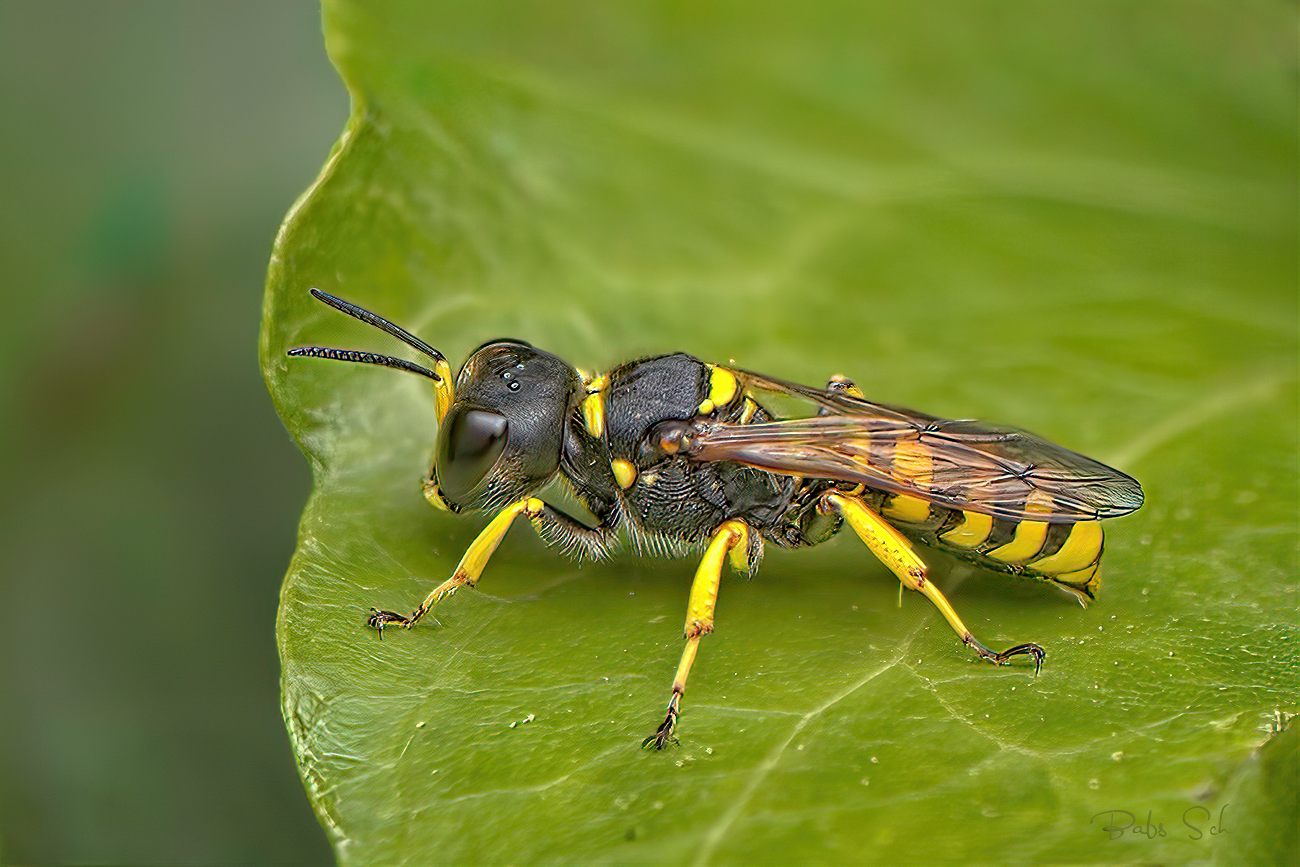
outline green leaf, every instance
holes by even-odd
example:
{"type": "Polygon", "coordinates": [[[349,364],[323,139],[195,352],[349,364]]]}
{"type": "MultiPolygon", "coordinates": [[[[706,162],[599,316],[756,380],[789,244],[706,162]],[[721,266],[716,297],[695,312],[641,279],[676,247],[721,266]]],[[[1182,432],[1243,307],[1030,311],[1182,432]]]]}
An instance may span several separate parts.
{"type": "Polygon", "coordinates": [[[1297,704],[1297,386],[1295,9],[1280,4],[328,3],[326,44],[355,102],[352,120],[322,173],[287,218],[270,264],[260,358],[275,404],[315,471],[278,619],[285,716],[309,794],[344,863],[894,864],[901,863],[1176,863],[1213,858],[1244,804],[1229,806],[1226,835],[1188,831],[1227,804],[1224,788],[1297,704]],[[1022,426],[1129,471],[1145,484],[1147,506],[1109,525],[1105,587],[1087,611],[1046,586],[977,572],[931,552],[935,579],[985,644],[1040,643],[1049,651],[1041,676],[976,662],[929,604],[897,584],[847,533],[812,551],[771,551],[756,581],[724,577],[716,631],[704,641],[682,710],[679,748],[657,754],[638,749],[660,720],[677,660],[692,563],[634,556],[581,567],[546,549],[524,526],[508,535],[476,590],[460,592],[415,629],[378,636],[362,626],[369,606],[407,611],[447,575],[483,523],[431,510],[419,494],[436,431],[429,383],[391,370],[284,356],[302,343],[399,353],[400,344],[311,300],[316,285],[411,328],[457,362],[483,340],[513,334],[595,371],[640,354],[677,350],[813,384],[844,372],[874,399],[1022,426]]]}

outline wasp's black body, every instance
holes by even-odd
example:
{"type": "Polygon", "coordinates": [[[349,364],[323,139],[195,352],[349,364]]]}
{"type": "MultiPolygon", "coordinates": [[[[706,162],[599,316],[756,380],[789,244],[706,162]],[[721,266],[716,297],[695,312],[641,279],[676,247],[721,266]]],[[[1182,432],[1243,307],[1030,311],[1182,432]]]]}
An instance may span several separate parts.
{"type": "MultiPolygon", "coordinates": [[[[678,555],[704,544],[720,524],[730,519],[740,519],[765,539],[786,548],[822,542],[828,533],[808,534],[810,525],[819,529],[828,522],[817,520],[810,492],[827,484],[764,471],[732,461],[699,462],[680,452],[668,453],[661,434],[675,423],[690,423],[700,417],[700,406],[710,399],[712,367],[689,355],[678,353],[629,362],[608,373],[603,437],[596,439],[586,427],[582,411],[569,416],[570,442],[584,443],[573,459],[562,460],[561,469],[589,510],[607,527],[622,529],[638,548],[678,555]],[[624,488],[610,468],[621,463],[632,468],[624,488]]],[[[709,414],[721,423],[740,423],[744,402],[736,399],[709,414]]],[[[745,423],[770,422],[771,416],[759,406],[745,423]]]]}
{"type": "Polygon", "coordinates": [[[433,466],[423,488],[430,503],[453,512],[482,512],[496,515],[466,553],[455,573],[408,616],[375,608],[368,622],[372,627],[413,626],[434,603],[475,582],[514,518],[524,514],[545,541],[581,558],[604,559],[624,534],[638,550],[677,555],[704,549],[691,594],[685,631],[688,642],[675,681],[666,719],[649,742],[660,748],[670,741],[699,639],[711,630],[723,559],[745,574],[755,573],[766,541],[788,549],[819,544],[847,523],[905,586],[928,596],[969,647],[997,665],[1023,654],[1041,665],[1043,649],[1027,643],[997,654],[978,643],[928,577],[908,538],[948,550],[986,568],[1052,581],[1087,602],[1095,590],[1102,547],[1101,519],[1132,511],[1141,504],[1141,488],[1122,473],[1021,431],[935,417],[866,401],[850,381],[837,377],[820,390],[717,365],[680,353],[629,361],[600,376],[585,375],[556,356],[517,340],[485,343],[469,357],[452,384],[450,368],[438,351],[379,316],[313,289],[323,302],[395,335],[435,360],[433,371],[390,356],[320,347],[292,349],[289,354],[389,365],[434,379],[440,423],[433,466]],[[540,492],[558,477],[564,479],[595,521],[581,521],[540,499],[540,492]],[[809,418],[775,419],[759,398],[764,393],[792,396],[813,406],[809,418]]]}

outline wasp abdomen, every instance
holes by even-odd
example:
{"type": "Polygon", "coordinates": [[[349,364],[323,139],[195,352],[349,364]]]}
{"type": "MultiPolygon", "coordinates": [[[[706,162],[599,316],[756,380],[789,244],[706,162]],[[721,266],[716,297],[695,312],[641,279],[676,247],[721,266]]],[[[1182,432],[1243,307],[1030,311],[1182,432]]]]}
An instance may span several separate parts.
{"type": "Polygon", "coordinates": [[[921,521],[902,521],[890,507],[894,495],[876,492],[882,514],[907,535],[927,545],[945,550],[986,569],[1051,581],[1077,595],[1092,598],[1099,583],[1098,568],[1104,545],[1104,533],[1099,521],[1067,523],[1001,519],[977,512],[930,505],[927,517],[921,521]]]}

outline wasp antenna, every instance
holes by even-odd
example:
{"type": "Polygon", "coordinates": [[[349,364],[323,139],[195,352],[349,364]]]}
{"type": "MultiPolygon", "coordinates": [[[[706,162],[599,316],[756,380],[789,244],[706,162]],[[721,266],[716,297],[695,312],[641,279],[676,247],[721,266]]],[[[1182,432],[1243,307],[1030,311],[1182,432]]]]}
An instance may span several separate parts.
{"type": "MultiPolygon", "coordinates": [[[[419,338],[391,322],[363,308],[315,288],[310,288],[310,293],[320,301],[354,318],[380,329],[404,342],[437,361],[445,362],[445,357],[437,350],[419,338]]],[[[385,362],[368,361],[367,363],[385,364],[385,362]]],[[[342,359],[346,360],[361,360],[359,359],[342,359]]],[[[433,378],[440,379],[436,374],[433,378]]],[[[387,365],[397,367],[401,365],[387,365]]]]}
{"type": "Polygon", "coordinates": [[[305,346],[288,350],[287,355],[293,357],[313,357],[378,365],[420,374],[440,383],[443,382],[443,377],[431,370],[403,359],[369,352],[314,346],[305,346]]]}

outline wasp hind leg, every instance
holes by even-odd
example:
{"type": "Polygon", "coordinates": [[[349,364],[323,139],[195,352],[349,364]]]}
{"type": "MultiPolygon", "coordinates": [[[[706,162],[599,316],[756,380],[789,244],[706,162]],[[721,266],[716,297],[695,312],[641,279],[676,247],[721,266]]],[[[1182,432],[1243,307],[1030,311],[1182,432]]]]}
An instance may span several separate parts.
{"type": "Polygon", "coordinates": [[[698,567],[690,591],[685,629],[686,644],[674,680],[665,718],[655,733],[642,742],[643,748],[663,749],[670,743],[678,743],[673,733],[678,719],[681,698],[702,637],[713,631],[715,610],[724,560],[729,557],[735,571],[752,574],[761,555],[761,542],[741,520],[733,519],[725,522],[714,532],[698,567]]]}
{"type": "Polygon", "coordinates": [[[372,608],[366,622],[368,626],[378,630],[382,639],[384,629],[391,626],[410,628],[426,614],[434,605],[452,595],[463,586],[474,587],[487,563],[516,518],[521,515],[527,516],[540,536],[549,543],[557,540],[581,555],[596,559],[607,555],[615,530],[603,524],[594,528],[584,525],[538,498],[528,497],[515,502],[498,513],[467,549],[452,576],[433,590],[408,617],[391,611],[372,608]]]}
{"type": "Polygon", "coordinates": [[[1045,657],[1045,652],[1039,645],[1031,643],[1020,644],[999,653],[991,650],[978,641],[962,621],[946,598],[927,578],[925,565],[906,538],[858,497],[832,491],[822,497],[823,508],[838,512],[867,546],[899,579],[903,586],[922,593],[931,601],[966,644],[974,650],[980,658],[998,665],[1006,664],[1015,657],[1026,656],[1033,658],[1036,677],[1045,657]]]}

